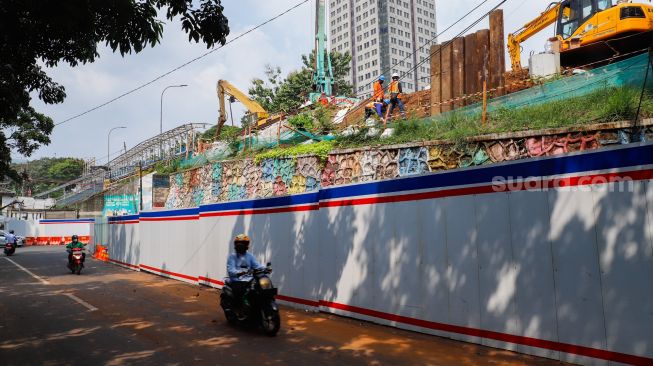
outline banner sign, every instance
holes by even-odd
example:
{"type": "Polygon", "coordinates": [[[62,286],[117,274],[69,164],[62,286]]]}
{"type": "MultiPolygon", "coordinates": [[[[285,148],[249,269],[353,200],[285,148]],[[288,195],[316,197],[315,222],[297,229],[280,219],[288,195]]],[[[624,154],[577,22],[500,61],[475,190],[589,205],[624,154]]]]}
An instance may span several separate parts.
{"type": "Polygon", "coordinates": [[[138,208],[138,195],[132,194],[123,194],[121,195],[104,195],[104,201],[103,216],[120,216],[138,214],[137,206],[138,208]]]}

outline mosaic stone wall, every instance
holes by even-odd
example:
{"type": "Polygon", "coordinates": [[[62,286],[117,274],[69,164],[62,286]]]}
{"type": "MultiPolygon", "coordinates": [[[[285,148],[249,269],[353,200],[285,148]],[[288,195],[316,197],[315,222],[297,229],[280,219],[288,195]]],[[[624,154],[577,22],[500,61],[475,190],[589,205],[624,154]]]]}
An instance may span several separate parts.
{"type": "Polygon", "coordinates": [[[320,188],[354,183],[375,181],[426,173],[541,156],[548,156],[583,150],[595,149],[608,145],[650,140],[651,131],[647,129],[633,134],[630,129],[557,134],[473,142],[462,144],[419,144],[383,148],[334,151],[324,162],[314,156],[304,156],[295,158],[267,159],[257,162],[251,159],[212,163],[196,169],[170,175],[171,186],[166,205],[170,208],[191,207],[209,203],[285,195],[314,191],[320,188]]]}

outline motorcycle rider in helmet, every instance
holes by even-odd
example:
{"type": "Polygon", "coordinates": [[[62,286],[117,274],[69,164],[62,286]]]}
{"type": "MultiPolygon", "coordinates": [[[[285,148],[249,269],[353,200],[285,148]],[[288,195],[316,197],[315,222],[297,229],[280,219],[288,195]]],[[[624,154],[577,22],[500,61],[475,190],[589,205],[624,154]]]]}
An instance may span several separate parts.
{"type": "Polygon", "coordinates": [[[244,234],[239,234],[234,239],[234,247],[235,253],[231,253],[228,257],[227,262],[227,271],[236,303],[235,309],[241,308],[241,304],[245,298],[249,283],[254,277],[248,273],[250,270],[266,268],[257,261],[253,255],[247,252],[250,242],[250,238],[244,234]]]}
{"type": "MultiPolygon", "coordinates": [[[[72,261],[72,252],[74,248],[80,248],[84,249],[86,245],[78,241],[78,235],[73,235],[72,237],[72,241],[66,245],[66,249],[68,253],[68,263],[70,264],[72,261]]],[[[82,253],[82,262],[84,262],[85,258],[85,253],[82,253]]]]}
{"type": "Polygon", "coordinates": [[[7,245],[8,244],[12,244],[15,249],[17,246],[17,239],[14,233],[14,230],[9,230],[9,232],[5,237],[7,245]]]}

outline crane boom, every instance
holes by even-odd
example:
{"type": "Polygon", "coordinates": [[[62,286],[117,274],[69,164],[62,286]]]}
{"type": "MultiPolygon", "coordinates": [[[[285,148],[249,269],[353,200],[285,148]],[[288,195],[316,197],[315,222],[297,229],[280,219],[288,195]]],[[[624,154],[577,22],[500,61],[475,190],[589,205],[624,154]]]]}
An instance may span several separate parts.
{"type": "Polygon", "coordinates": [[[232,96],[239,101],[246,107],[250,114],[256,116],[257,122],[266,119],[270,116],[265,109],[258,103],[250,98],[226,80],[219,80],[217,84],[217,93],[220,109],[220,114],[218,124],[216,131],[216,137],[219,137],[223,126],[227,119],[225,104],[225,94],[232,96]]]}
{"type": "Polygon", "coordinates": [[[550,4],[545,11],[541,13],[538,17],[524,25],[523,27],[516,32],[508,35],[508,48],[513,70],[517,70],[521,69],[521,43],[525,41],[541,31],[550,25],[556,22],[561,2],[559,1],[550,4]]]}

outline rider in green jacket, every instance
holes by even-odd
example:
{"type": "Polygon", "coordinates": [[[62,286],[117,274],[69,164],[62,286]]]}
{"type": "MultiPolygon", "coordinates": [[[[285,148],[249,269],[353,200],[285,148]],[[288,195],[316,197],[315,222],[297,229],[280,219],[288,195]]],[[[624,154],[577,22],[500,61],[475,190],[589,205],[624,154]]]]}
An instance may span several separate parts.
{"type": "MultiPolygon", "coordinates": [[[[69,253],[68,258],[70,264],[72,261],[72,250],[75,248],[79,248],[84,249],[86,244],[79,242],[77,234],[72,236],[72,241],[66,245],[66,249],[69,253]]],[[[85,259],[85,253],[82,253],[82,263],[85,259]]]]}

